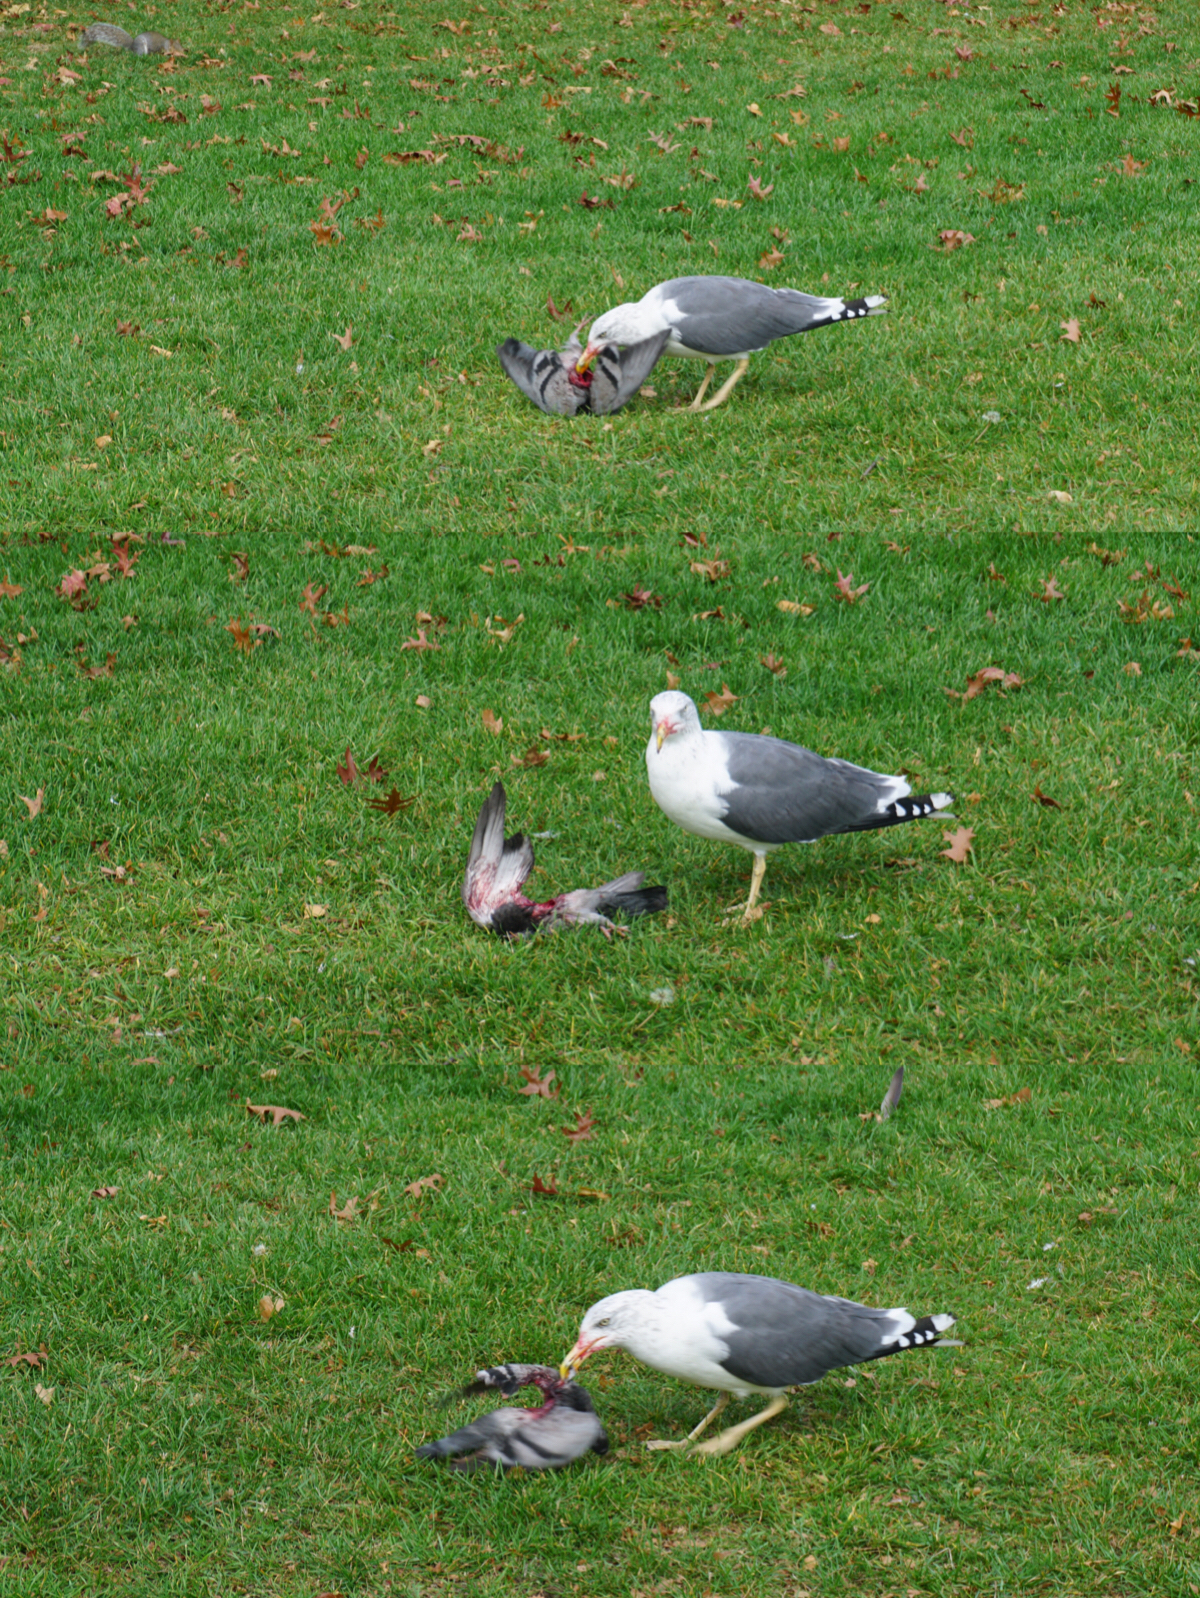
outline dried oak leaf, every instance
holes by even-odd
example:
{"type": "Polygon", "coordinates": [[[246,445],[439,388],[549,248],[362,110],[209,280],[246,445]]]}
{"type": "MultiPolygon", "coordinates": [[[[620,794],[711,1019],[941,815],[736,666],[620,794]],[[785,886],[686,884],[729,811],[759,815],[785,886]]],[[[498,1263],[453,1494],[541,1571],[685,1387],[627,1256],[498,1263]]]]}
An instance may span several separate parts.
{"type": "Polygon", "coordinates": [[[705,696],[705,701],[708,712],[715,716],[720,716],[737,701],[739,696],[733,694],[728,685],[723,683],[721,694],[711,691],[705,696]]]}
{"type": "Polygon", "coordinates": [[[969,855],[975,834],[973,829],[960,827],[952,833],[946,831],[943,836],[949,847],[939,852],[955,863],[965,863],[969,855]]]}
{"type": "Polygon", "coordinates": [[[530,1187],[529,1191],[536,1196],[557,1196],[559,1191],[552,1174],[545,1184],[539,1175],[535,1173],[533,1182],[530,1187]]]}
{"type": "Polygon", "coordinates": [[[386,797],[367,800],[368,807],[376,810],[385,815],[390,816],[410,807],[415,801],[415,796],[403,797],[394,786],[386,797]]]}
{"type": "Polygon", "coordinates": [[[415,1180],[404,1188],[404,1192],[415,1199],[420,1199],[428,1192],[439,1190],[444,1184],[444,1178],[438,1173],[433,1173],[415,1180]]]}
{"type": "Polygon", "coordinates": [[[1029,1102],[1032,1096],[1031,1091],[1028,1087],[1024,1087],[1005,1097],[985,1100],[984,1104],[987,1109],[994,1109],[1004,1107],[1012,1107],[1016,1105],[1029,1102]]]}
{"type": "Polygon", "coordinates": [[[575,1144],[591,1139],[595,1136],[594,1125],[594,1119],[590,1110],[586,1112],[577,1112],[577,1120],[574,1127],[561,1127],[562,1131],[570,1143],[575,1144]]]}
{"type": "Polygon", "coordinates": [[[29,814],[28,819],[35,819],[40,813],[43,807],[44,797],[45,792],[44,788],[39,788],[33,798],[22,795],[17,795],[27,807],[29,814]]]}
{"type": "Polygon", "coordinates": [[[354,786],[360,781],[360,774],[349,745],[347,746],[343,762],[336,765],[335,770],[343,785],[354,786]]]}
{"type": "Polygon", "coordinates": [[[849,604],[853,604],[860,597],[869,590],[870,584],[864,583],[855,588],[853,584],[853,573],[842,574],[839,569],[834,587],[835,597],[839,597],[849,604]]]}
{"type": "Polygon", "coordinates": [[[297,1123],[306,1119],[301,1113],[289,1108],[273,1105],[255,1105],[246,1100],[246,1112],[266,1123],[268,1117],[272,1126],[279,1127],[289,1120],[297,1123]]]}
{"type": "Polygon", "coordinates": [[[45,1365],[48,1355],[43,1351],[36,1352],[19,1353],[7,1358],[4,1362],[10,1369],[22,1365],[35,1369],[40,1369],[45,1365]]]}
{"type": "Polygon", "coordinates": [[[341,1209],[337,1208],[336,1192],[331,1192],[328,1209],[330,1215],[339,1221],[349,1222],[355,1219],[358,1213],[358,1197],[350,1197],[341,1209]]]}
{"type": "Polygon", "coordinates": [[[121,1190],[116,1186],[105,1186],[92,1190],[90,1196],[97,1199],[107,1199],[115,1196],[121,1190]]]}
{"type": "Polygon", "coordinates": [[[550,1070],[545,1077],[540,1077],[536,1066],[521,1066],[520,1074],[524,1078],[526,1085],[517,1089],[518,1093],[524,1096],[535,1096],[550,1100],[558,1097],[559,1087],[555,1081],[556,1074],[555,1070],[550,1070]]]}
{"type": "Polygon", "coordinates": [[[503,719],[497,717],[489,707],[482,711],[481,718],[484,728],[495,736],[499,736],[503,729],[503,719]]]}
{"type": "Polygon", "coordinates": [[[1065,593],[1059,589],[1056,575],[1044,579],[1043,591],[1035,596],[1040,600],[1047,603],[1066,599],[1065,593]]]}
{"type": "Polygon", "coordinates": [[[1061,804],[1056,800],[1042,792],[1040,785],[1036,785],[1031,797],[1040,804],[1045,807],[1060,809],[1062,808],[1061,804]]]}

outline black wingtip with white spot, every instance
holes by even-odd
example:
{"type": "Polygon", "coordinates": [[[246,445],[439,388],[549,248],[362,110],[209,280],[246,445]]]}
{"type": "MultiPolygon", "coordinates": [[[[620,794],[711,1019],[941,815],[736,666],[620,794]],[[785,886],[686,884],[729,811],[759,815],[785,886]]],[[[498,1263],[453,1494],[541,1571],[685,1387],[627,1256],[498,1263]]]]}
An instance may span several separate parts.
{"type": "Polygon", "coordinates": [[[943,1338],[942,1333],[955,1326],[955,1317],[948,1314],[938,1314],[917,1319],[909,1329],[889,1339],[880,1351],[882,1356],[904,1351],[910,1348],[935,1346],[952,1347],[963,1346],[959,1340],[943,1338]]]}

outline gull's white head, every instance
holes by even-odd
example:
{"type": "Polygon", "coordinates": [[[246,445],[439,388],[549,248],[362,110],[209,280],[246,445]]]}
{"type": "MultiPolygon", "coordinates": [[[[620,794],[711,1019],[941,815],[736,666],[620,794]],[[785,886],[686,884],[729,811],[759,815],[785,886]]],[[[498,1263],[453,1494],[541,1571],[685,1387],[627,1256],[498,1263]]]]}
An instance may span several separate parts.
{"type": "Polygon", "coordinates": [[[577,365],[577,370],[585,370],[602,347],[611,343],[622,345],[635,343],[649,336],[654,330],[641,325],[639,316],[640,306],[633,302],[626,302],[607,311],[593,322],[589,331],[586,348],[577,365]]]}
{"type": "Polygon", "coordinates": [[[597,1302],[585,1313],[575,1345],[565,1357],[560,1367],[560,1374],[565,1378],[571,1376],[591,1353],[608,1348],[622,1348],[644,1326],[648,1304],[655,1296],[651,1291],[634,1289],[613,1294],[597,1302]]]}
{"type": "Polygon", "coordinates": [[[650,707],[652,731],[652,740],[660,753],[668,738],[693,735],[702,730],[696,705],[689,696],[679,691],[673,690],[659,694],[652,699],[650,707]]]}

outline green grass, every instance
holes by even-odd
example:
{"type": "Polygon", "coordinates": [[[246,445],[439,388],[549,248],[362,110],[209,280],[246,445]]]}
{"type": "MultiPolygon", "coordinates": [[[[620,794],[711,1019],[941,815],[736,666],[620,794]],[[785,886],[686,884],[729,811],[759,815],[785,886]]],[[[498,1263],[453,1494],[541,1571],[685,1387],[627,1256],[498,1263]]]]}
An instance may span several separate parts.
{"type": "Polygon", "coordinates": [[[167,6],[122,15],[189,43],[176,71],[95,48],[80,69],[57,12],[4,15],[0,125],[18,159],[2,164],[0,569],[21,592],[0,599],[0,1103],[0,1356],[46,1349],[44,1367],[0,1366],[0,1572],[14,1594],[641,1595],[1182,1595],[1200,1591],[1195,1435],[1197,1114],[1197,660],[1194,592],[1198,121],[1150,98],[1197,99],[1194,17],[1178,3],[1150,11],[891,9],[679,6],[383,11],[367,4],[325,13],[167,6]],[[723,1462],[648,1455],[642,1441],[695,1424],[706,1396],[613,1356],[587,1368],[615,1452],[558,1476],[456,1479],[411,1457],[446,1420],[435,1399],[485,1361],[559,1358],[594,1298],[704,1267],[771,1272],[825,1291],[957,1315],[965,1346],[830,1377],[723,1462]],[[748,884],[749,856],[684,836],[652,807],[641,762],[647,702],[672,670],[698,699],[726,684],[739,697],[720,725],[773,732],[955,793],[974,853],[953,866],[938,823],[785,851],[768,868],[765,918],[745,931],[723,918],[748,884]],[[701,370],[671,361],[612,423],[542,417],[501,378],[492,350],[506,334],[554,343],[547,293],[582,317],[688,270],[752,274],[773,244],[785,255],[767,281],[892,295],[892,315],[760,355],[727,407],[702,420],[672,413],[701,370]],[[670,885],[672,911],[610,944],[584,930],[504,948],[467,922],[457,892],[473,816],[496,774],[507,781],[512,825],[543,832],[536,885],[549,894],[639,866],[670,885]],[[386,819],[335,773],[348,745],[362,768],[375,753],[412,807],[386,819]],[[106,218],[106,202],[136,160],[155,187],[130,216],[106,218]],[[1024,680],[961,703],[945,694],[990,663],[1024,680]],[[908,1073],[901,1110],[885,1127],[866,1120],[898,1063],[908,1073]],[[559,1102],[519,1097],[522,1066],[558,1073],[559,1102]],[[247,1117],[246,1101],[294,1107],[305,1120],[274,1130],[247,1117]],[[590,1108],[597,1136],[572,1148],[560,1129],[590,1108]],[[106,562],[74,609],[57,585],[106,562]],[[852,607],[833,598],[839,570],[870,588],[852,607]],[[309,226],[348,190],[327,247],[309,226]],[[275,627],[248,655],[226,628],[275,627]],[[949,255],[930,249],[944,228],[976,236],[949,255]],[[690,563],[720,555],[731,573],[711,584],[690,563]],[[418,149],[447,159],[389,166],[383,156],[418,149]],[[416,1201],[405,1187],[436,1171],[444,1186],[416,1201]],[[627,608],[636,584],[662,607],[627,608]]]}

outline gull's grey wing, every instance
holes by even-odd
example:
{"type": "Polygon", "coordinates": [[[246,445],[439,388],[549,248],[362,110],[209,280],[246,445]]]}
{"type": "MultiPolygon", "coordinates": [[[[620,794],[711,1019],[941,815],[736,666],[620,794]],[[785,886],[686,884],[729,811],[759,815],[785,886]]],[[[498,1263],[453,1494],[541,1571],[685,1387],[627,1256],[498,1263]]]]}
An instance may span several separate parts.
{"type": "Polygon", "coordinates": [[[670,328],[664,330],[621,351],[614,345],[605,345],[596,357],[593,379],[589,394],[589,408],[595,414],[608,414],[618,411],[637,393],[659,359],[670,337],[670,328]]]}
{"type": "Polygon", "coordinates": [[[558,352],[551,350],[538,351],[513,337],[497,347],[497,355],[505,372],[517,387],[540,409],[547,413],[573,416],[586,406],[588,390],[571,384],[568,370],[558,352]]]}
{"type": "Polygon", "coordinates": [[[518,893],[534,866],[534,853],[531,842],[522,834],[504,839],[506,796],[502,783],[496,782],[480,812],[474,829],[462,890],[463,901],[472,919],[482,926],[490,927],[493,912],[518,893]]]}
{"type": "Polygon", "coordinates": [[[905,778],[881,774],[840,759],[828,759],[796,744],[760,735],[739,733],[707,733],[719,740],[727,769],[736,786],[723,796],[727,807],[722,819],[731,830],[762,843],[810,842],[827,835],[858,830],[871,830],[918,818],[942,807],[933,800],[949,800],[945,795],[913,796],[905,778]]]}
{"type": "Polygon", "coordinates": [[[887,310],[885,298],[879,295],[848,302],[840,298],[815,296],[790,289],[773,289],[750,280],[713,275],[682,278],[666,281],[655,292],[664,308],[672,304],[676,309],[666,312],[675,324],[677,339],[689,349],[721,358],[761,350],[775,340],[843,320],[855,319],[887,310]]]}
{"type": "Polygon", "coordinates": [[[911,1347],[936,1344],[942,1331],[953,1325],[953,1316],[940,1315],[918,1319],[904,1309],[876,1309],[840,1298],[823,1296],[777,1279],[731,1273],[700,1273],[691,1279],[708,1302],[718,1303],[734,1329],[717,1333],[729,1350],[720,1363],[734,1376],[766,1389],[812,1384],[830,1370],[883,1357],[911,1347]]]}

